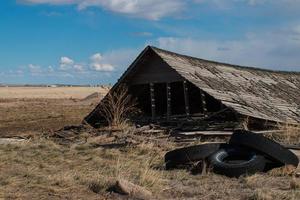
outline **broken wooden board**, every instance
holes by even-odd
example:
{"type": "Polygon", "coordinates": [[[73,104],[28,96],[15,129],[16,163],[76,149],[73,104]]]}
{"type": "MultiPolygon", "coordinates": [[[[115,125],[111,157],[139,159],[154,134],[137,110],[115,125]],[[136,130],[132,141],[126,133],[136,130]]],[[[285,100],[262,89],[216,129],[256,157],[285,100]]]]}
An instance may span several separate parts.
{"type": "Polygon", "coordinates": [[[27,139],[23,139],[9,138],[0,138],[0,145],[9,144],[15,144],[23,142],[27,141],[25,140],[27,139]]]}
{"type": "Polygon", "coordinates": [[[178,137],[186,137],[184,138],[191,137],[208,136],[231,136],[233,133],[233,131],[194,131],[190,132],[177,132],[171,133],[171,136],[178,137]]]}
{"type": "MultiPolygon", "coordinates": [[[[190,137],[207,136],[230,136],[232,135],[234,131],[194,131],[182,132],[176,131],[172,133],[171,132],[171,136],[175,136],[175,137],[179,136],[186,137],[190,137]]],[[[270,134],[283,132],[279,130],[267,130],[265,131],[253,131],[254,133],[261,134],[270,134]]]]}

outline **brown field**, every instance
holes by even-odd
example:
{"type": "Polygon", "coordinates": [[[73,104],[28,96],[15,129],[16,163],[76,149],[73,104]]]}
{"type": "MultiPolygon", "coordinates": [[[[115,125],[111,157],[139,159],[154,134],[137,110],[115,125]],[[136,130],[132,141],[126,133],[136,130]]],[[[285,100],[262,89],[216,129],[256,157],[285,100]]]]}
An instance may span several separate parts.
{"type": "Polygon", "coordinates": [[[148,135],[136,132],[135,128],[128,126],[121,130],[95,129],[79,126],[83,117],[91,111],[106,91],[98,88],[0,88],[0,137],[17,136],[30,137],[30,139],[20,143],[12,144],[0,144],[0,199],[138,199],[106,191],[117,179],[126,179],[151,191],[153,195],[152,199],[247,199],[251,200],[300,199],[300,179],[293,176],[285,170],[275,170],[266,174],[258,174],[247,177],[229,178],[209,172],[205,175],[192,175],[188,170],[181,170],[165,171],[163,157],[165,153],[179,145],[171,141],[166,134],[162,133],[148,135]],[[86,96],[99,91],[103,94],[98,97],[86,98],[86,96]],[[72,129],[60,131],[55,131],[69,125],[78,125],[72,129]]]}
{"type": "Polygon", "coordinates": [[[107,92],[107,88],[97,87],[89,87],[43,88],[39,87],[35,88],[31,87],[0,87],[0,136],[19,136],[40,134],[44,131],[49,131],[56,130],[70,124],[77,124],[82,121],[83,117],[87,115],[107,92]],[[90,98],[88,96],[96,92],[100,94],[98,96],[90,98]]]}
{"type": "Polygon", "coordinates": [[[82,99],[93,93],[98,92],[102,94],[105,94],[107,90],[107,87],[58,87],[54,88],[48,87],[0,87],[0,99],[25,99],[23,98],[30,99],[68,99],[72,98],[75,99],[82,99]]]}

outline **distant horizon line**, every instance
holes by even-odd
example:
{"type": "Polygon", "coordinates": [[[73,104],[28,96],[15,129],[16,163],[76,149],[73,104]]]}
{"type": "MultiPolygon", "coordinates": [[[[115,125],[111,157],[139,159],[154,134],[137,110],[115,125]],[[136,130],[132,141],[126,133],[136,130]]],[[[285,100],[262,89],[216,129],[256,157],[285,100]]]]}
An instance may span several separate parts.
{"type": "Polygon", "coordinates": [[[12,84],[0,83],[0,87],[96,87],[111,86],[111,84],[12,84]]]}

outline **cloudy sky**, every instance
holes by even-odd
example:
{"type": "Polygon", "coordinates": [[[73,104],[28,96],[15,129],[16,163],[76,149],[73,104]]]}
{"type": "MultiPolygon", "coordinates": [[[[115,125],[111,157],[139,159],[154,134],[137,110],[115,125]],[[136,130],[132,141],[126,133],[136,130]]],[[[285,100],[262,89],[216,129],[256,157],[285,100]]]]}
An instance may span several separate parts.
{"type": "Polygon", "coordinates": [[[0,2],[0,83],[46,83],[95,84],[114,83],[143,48],[148,45],[152,45],[169,50],[202,58],[249,66],[253,66],[277,70],[300,71],[300,0],[156,0],[10,0],[0,2]]]}

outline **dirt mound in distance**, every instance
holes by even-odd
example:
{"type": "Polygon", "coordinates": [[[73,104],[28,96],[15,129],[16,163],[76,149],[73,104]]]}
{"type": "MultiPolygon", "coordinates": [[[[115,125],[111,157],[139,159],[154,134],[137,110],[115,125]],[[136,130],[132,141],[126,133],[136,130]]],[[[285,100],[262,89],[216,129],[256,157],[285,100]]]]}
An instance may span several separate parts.
{"type": "Polygon", "coordinates": [[[91,94],[82,99],[82,101],[85,101],[98,98],[100,99],[102,96],[100,92],[95,92],[91,94]]]}

